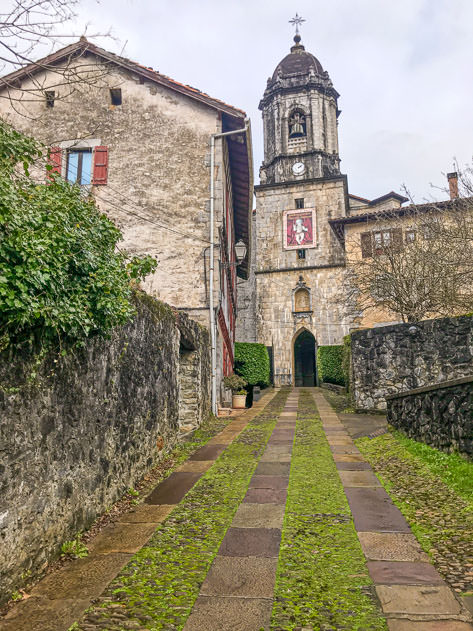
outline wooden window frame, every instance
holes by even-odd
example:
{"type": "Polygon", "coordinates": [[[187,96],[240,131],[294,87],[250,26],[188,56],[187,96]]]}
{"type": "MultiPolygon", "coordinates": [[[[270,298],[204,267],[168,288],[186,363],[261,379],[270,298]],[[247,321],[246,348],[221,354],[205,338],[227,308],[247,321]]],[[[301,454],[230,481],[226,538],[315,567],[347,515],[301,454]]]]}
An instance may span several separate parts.
{"type": "Polygon", "coordinates": [[[94,153],[92,149],[82,148],[78,149],[72,148],[67,150],[66,161],[66,177],[67,181],[73,184],[77,184],[81,186],[91,186],[93,178],[94,162],[94,153]],[[90,178],[89,182],[82,183],[83,155],[86,153],[91,155],[91,165],[90,178]],[[69,170],[69,162],[71,154],[78,154],[78,160],[77,171],[75,181],[67,178],[69,170]]]}

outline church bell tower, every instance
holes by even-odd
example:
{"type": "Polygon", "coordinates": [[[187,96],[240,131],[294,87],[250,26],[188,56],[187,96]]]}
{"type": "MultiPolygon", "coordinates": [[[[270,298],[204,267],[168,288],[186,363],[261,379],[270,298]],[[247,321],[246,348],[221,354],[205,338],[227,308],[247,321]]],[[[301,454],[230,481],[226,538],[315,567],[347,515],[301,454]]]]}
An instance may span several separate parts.
{"type": "Polygon", "coordinates": [[[267,80],[267,86],[259,106],[262,111],[264,128],[264,161],[260,171],[261,184],[272,184],[282,182],[297,181],[303,178],[317,178],[340,174],[337,121],[339,113],[337,102],[339,95],[334,88],[329,76],[315,56],[305,50],[301,42],[300,34],[296,33],[290,52],[277,66],[272,76],[267,80]]]}
{"type": "MultiPolygon", "coordinates": [[[[339,310],[336,294],[345,270],[345,258],[343,248],[331,227],[330,221],[347,215],[348,188],[346,176],[340,173],[337,121],[339,114],[337,93],[328,74],[315,56],[306,51],[297,29],[294,44],[269,78],[259,106],[262,112],[264,131],[264,160],[260,169],[260,184],[255,186],[256,202],[254,229],[254,290],[249,290],[254,297],[254,336],[248,327],[244,339],[264,344],[272,350],[275,385],[313,385],[317,384],[316,351],[318,345],[340,344],[348,329],[339,310]]],[[[303,20],[297,16],[292,22],[297,25],[303,20]]]]}

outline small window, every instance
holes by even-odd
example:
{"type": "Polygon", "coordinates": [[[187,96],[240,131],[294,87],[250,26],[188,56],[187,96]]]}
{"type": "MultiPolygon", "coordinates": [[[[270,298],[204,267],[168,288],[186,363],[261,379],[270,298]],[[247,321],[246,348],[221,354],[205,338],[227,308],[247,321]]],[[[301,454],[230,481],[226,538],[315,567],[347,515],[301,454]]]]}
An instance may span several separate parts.
{"type": "Polygon", "coordinates": [[[50,108],[54,108],[55,96],[55,91],[46,91],[45,94],[46,107],[50,108]]]}
{"type": "Polygon", "coordinates": [[[296,209],[303,209],[304,207],[304,198],[298,198],[296,199],[295,200],[295,205],[296,209]]]}
{"type": "Polygon", "coordinates": [[[414,230],[407,230],[405,234],[405,237],[406,243],[413,243],[416,239],[416,231],[414,230]]]}
{"type": "Polygon", "coordinates": [[[111,104],[117,106],[121,105],[122,103],[122,92],[120,88],[119,88],[110,89],[111,104]]]}
{"type": "Polygon", "coordinates": [[[67,181],[81,185],[88,185],[91,183],[92,169],[92,153],[91,148],[87,150],[70,150],[67,154],[67,162],[66,177],[67,181]]]}
{"type": "Polygon", "coordinates": [[[298,249],[297,252],[297,258],[301,260],[304,260],[306,257],[306,250],[304,249],[298,249]]]}

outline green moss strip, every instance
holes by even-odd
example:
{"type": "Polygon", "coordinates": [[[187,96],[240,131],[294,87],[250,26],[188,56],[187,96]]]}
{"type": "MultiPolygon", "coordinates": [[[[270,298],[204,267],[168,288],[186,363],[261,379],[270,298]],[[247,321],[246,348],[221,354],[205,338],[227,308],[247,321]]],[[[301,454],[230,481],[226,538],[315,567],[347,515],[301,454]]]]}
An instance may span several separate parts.
{"type": "Polygon", "coordinates": [[[274,631],[293,630],[305,627],[322,630],[343,629],[370,631],[386,630],[386,622],[378,607],[364,557],[355,531],[347,501],[312,397],[305,391],[300,394],[298,414],[281,548],[279,558],[271,626],[274,631]]]}
{"type": "Polygon", "coordinates": [[[282,390],[229,446],[210,469],[188,493],[163,524],[159,526],[149,543],[137,553],[123,571],[110,585],[97,605],[89,610],[79,625],[78,629],[94,624],[102,628],[105,622],[107,631],[120,631],[132,622],[138,623],[136,628],[172,631],[182,629],[196,599],[206,575],[237,509],[245,494],[254,471],[286,400],[289,390],[282,390]]]}

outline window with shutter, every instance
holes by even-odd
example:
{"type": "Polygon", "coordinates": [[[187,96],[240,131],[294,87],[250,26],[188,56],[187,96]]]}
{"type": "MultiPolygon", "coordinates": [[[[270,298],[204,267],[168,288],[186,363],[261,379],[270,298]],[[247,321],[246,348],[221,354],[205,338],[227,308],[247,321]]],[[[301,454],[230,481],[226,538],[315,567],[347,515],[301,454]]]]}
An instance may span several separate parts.
{"type": "Polygon", "coordinates": [[[93,177],[92,184],[94,185],[106,185],[108,177],[108,147],[104,146],[98,146],[95,148],[94,155],[93,177]]]}
{"type": "Polygon", "coordinates": [[[56,146],[57,147],[51,147],[49,151],[49,163],[52,167],[50,173],[56,173],[61,174],[62,155],[61,148],[56,146]]]}
{"type": "Polygon", "coordinates": [[[371,257],[373,248],[372,247],[372,240],[371,233],[369,232],[364,232],[366,233],[361,233],[361,243],[362,257],[364,258],[371,257]]]}

